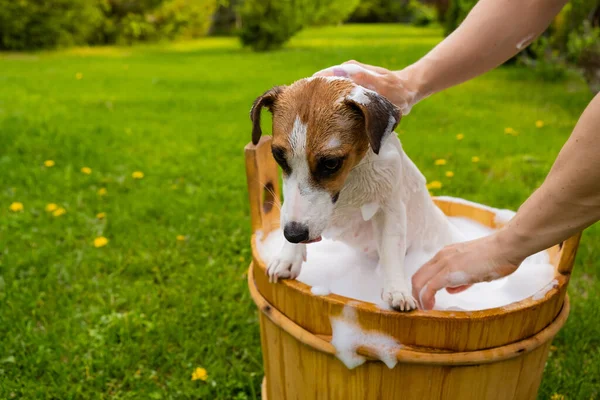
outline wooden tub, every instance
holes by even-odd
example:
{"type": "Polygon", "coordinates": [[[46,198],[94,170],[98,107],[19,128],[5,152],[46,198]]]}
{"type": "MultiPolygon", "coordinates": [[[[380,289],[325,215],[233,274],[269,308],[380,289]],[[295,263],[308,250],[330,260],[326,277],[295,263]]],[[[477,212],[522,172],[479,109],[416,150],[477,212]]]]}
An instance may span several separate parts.
{"type": "MultiPolygon", "coordinates": [[[[549,250],[552,264],[556,266],[555,278],[558,284],[537,300],[531,297],[509,306],[473,312],[427,311],[399,312],[382,310],[373,304],[354,300],[339,295],[315,296],[307,285],[294,280],[284,280],[272,285],[265,274],[266,266],[257,251],[258,230],[265,235],[279,226],[280,189],[277,166],[271,155],[269,137],[263,137],[258,145],[249,144],[246,148],[246,164],[253,234],[252,239],[252,261],[248,274],[248,283],[251,294],[260,311],[260,327],[265,376],[261,396],[270,400],[295,399],[303,400],[318,399],[344,400],[387,399],[413,399],[418,400],[441,399],[479,400],[486,399],[535,399],[552,339],[565,322],[570,311],[566,291],[580,236],[575,236],[549,250]],[[353,307],[362,329],[379,331],[395,338],[403,346],[396,354],[399,363],[390,370],[381,361],[371,360],[351,371],[335,357],[335,349],[330,342],[332,333],[330,317],[340,315],[344,306],[353,307]]],[[[464,216],[491,227],[496,227],[494,211],[465,204],[436,200],[437,205],[449,216],[464,216]]],[[[360,347],[358,353],[371,358],[375,354],[373,349],[360,347]]]]}

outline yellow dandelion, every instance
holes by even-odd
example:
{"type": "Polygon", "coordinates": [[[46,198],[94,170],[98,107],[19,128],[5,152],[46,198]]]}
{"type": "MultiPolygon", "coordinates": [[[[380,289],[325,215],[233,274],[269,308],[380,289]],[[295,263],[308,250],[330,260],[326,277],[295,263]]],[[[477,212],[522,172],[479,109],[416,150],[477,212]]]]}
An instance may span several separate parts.
{"type": "Polygon", "coordinates": [[[102,236],[101,236],[94,239],[94,247],[98,248],[103,247],[107,245],[109,241],[108,239],[102,236]]]}
{"type": "Polygon", "coordinates": [[[13,212],[20,212],[24,210],[24,208],[23,203],[19,202],[14,202],[9,206],[9,210],[13,212]]]}
{"type": "Polygon", "coordinates": [[[185,241],[186,239],[187,238],[183,235],[177,235],[176,237],[177,241],[185,241]]]}
{"type": "Polygon", "coordinates": [[[77,72],[75,75],[75,77],[77,80],[81,80],[83,78],[83,74],[81,72],[77,72]]]}
{"type": "Polygon", "coordinates": [[[460,133],[456,135],[456,139],[459,140],[459,141],[464,139],[464,134],[460,133]]]}
{"type": "Polygon", "coordinates": [[[99,196],[103,196],[107,195],[107,189],[105,188],[102,188],[98,189],[97,193],[99,196]]]}
{"type": "Polygon", "coordinates": [[[473,156],[471,159],[472,162],[474,163],[478,163],[480,160],[481,159],[477,156],[473,156]]]}
{"type": "Polygon", "coordinates": [[[454,172],[452,171],[446,171],[445,176],[449,178],[452,178],[454,176],[454,172]]]}
{"type": "Polygon", "coordinates": [[[106,217],[106,213],[105,212],[101,212],[97,214],[96,213],[96,218],[99,219],[104,219],[106,217]]]}
{"type": "Polygon", "coordinates": [[[61,207],[57,208],[52,214],[54,217],[58,217],[64,215],[66,213],[66,209],[61,207]]]}
{"type": "Polygon", "coordinates": [[[551,396],[551,398],[549,399],[554,400],[565,400],[565,396],[561,394],[555,393],[551,396]]]}
{"type": "Polygon", "coordinates": [[[191,380],[193,381],[198,380],[206,381],[208,377],[206,369],[199,367],[193,371],[191,380]]]}
{"type": "Polygon", "coordinates": [[[90,175],[92,173],[92,169],[88,167],[84,167],[80,169],[83,174],[90,175]]]}
{"type": "Polygon", "coordinates": [[[439,181],[432,181],[426,185],[427,187],[427,189],[441,189],[442,187],[442,183],[439,181]]]}
{"type": "Polygon", "coordinates": [[[518,134],[518,132],[511,127],[508,127],[504,129],[504,133],[508,135],[517,136],[518,134]]]}
{"type": "Polygon", "coordinates": [[[448,164],[446,163],[448,162],[444,159],[438,159],[433,163],[437,166],[440,166],[448,164]]]}
{"type": "Polygon", "coordinates": [[[50,203],[46,205],[45,210],[48,212],[53,212],[58,209],[58,205],[54,203],[50,203]]]}
{"type": "Polygon", "coordinates": [[[44,166],[49,168],[54,166],[55,164],[56,163],[52,160],[48,160],[44,161],[44,166]]]}
{"type": "Polygon", "coordinates": [[[535,124],[536,127],[538,128],[542,128],[544,125],[544,121],[540,120],[537,120],[535,124]]]}
{"type": "Polygon", "coordinates": [[[132,173],[132,177],[135,179],[143,179],[144,177],[144,173],[140,171],[136,171],[132,173]]]}

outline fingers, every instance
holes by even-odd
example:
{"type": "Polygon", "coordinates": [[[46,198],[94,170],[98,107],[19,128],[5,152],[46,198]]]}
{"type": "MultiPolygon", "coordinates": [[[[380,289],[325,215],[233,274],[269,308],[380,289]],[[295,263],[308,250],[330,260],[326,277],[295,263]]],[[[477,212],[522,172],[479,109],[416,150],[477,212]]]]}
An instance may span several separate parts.
{"type": "Polygon", "coordinates": [[[456,294],[462,292],[466,290],[472,286],[472,284],[468,284],[470,285],[465,285],[454,287],[446,287],[446,291],[451,294],[456,294]]]}
{"type": "Polygon", "coordinates": [[[444,266],[439,262],[440,256],[439,251],[432,259],[419,268],[419,270],[413,275],[412,280],[412,292],[414,298],[419,299],[419,295],[421,291],[428,281],[440,271],[444,266]]]}
{"type": "Polygon", "coordinates": [[[362,63],[355,60],[350,60],[345,62],[341,65],[348,64],[354,64],[359,66],[370,71],[380,74],[385,74],[390,72],[385,68],[380,67],[362,63]]]}

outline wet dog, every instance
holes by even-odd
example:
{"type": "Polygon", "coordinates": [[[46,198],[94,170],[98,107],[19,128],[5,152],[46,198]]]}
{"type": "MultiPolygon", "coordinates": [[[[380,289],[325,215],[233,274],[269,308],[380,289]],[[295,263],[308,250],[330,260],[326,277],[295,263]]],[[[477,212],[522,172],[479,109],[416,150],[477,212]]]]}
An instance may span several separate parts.
{"type": "Polygon", "coordinates": [[[253,143],[257,144],[262,133],[260,122],[261,109],[265,107],[273,113],[273,130],[272,153],[283,172],[283,187],[284,201],[281,212],[281,226],[286,240],[279,254],[269,263],[267,272],[274,282],[279,278],[296,279],[307,256],[307,245],[324,237],[340,240],[360,250],[378,257],[385,277],[382,299],[396,310],[407,311],[417,308],[405,271],[404,262],[407,252],[412,250],[433,251],[456,241],[456,231],[429,196],[424,177],[404,152],[400,142],[394,131],[401,118],[400,111],[383,96],[340,77],[314,77],[300,80],[289,86],[276,86],[256,99],[251,110],[253,143]]]}

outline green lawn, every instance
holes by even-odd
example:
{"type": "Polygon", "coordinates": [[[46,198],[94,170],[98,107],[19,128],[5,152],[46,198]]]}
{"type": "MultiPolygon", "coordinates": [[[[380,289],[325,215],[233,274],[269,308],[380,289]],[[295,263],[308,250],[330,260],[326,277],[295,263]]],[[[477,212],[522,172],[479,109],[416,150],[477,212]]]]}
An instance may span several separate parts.
{"type": "MultiPolygon", "coordinates": [[[[441,39],[441,30],[398,26],[347,26],[305,30],[282,51],[257,55],[241,49],[234,38],[211,38],[187,43],[119,48],[76,49],[49,53],[0,55],[0,398],[171,398],[234,399],[258,398],[262,372],[257,313],[246,289],[245,272],[250,259],[249,219],[242,148],[250,139],[249,107],[256,96],[276,84],[289,83],[325,67],[351,58],[398,69],[422,56],[441,39]],[[196,366],[207,369],[208,381],[190,380],[196,366]],[[53,202],[67,211],[56,217],[44,209],[53,202]],[[93,239],[102,236],[110,240],[105,247],[95,248],[93,239]],[[22,202],[23,212],[10,212],[12,202],[22,202]],[[144,179],[133,179],[133,171],[142,171],[144,179]],[[53,167],[43,166],[46,159],[56,161],[53,167]],[[81,172],[82,167],[92,168],[89,175],[81,172]]],[[[444,186],[435,193],[459,196],[499,207],[516,208],[541,182],[592,94],[578,78],[551,83],[538,80],[530,70],[510,66],[426,100],[401,122],[399,132],[406,150],[430,180],[440,180],[444,186]],[[446,166],[433,165],[438,157],[449,160],[446,166]],[[518,132],[517,136],[504,134],[507,126],[518,132]],[[454,171],[454,178],[446,178],[445,171],[454,171]]],[[[569,291],[573,308],[568,322],[555,341],[540,393],[541,400],[559,392],[569,399],[591,399],[600,396],[600,305],[599,226],[585,233],[569,291]]]]}

